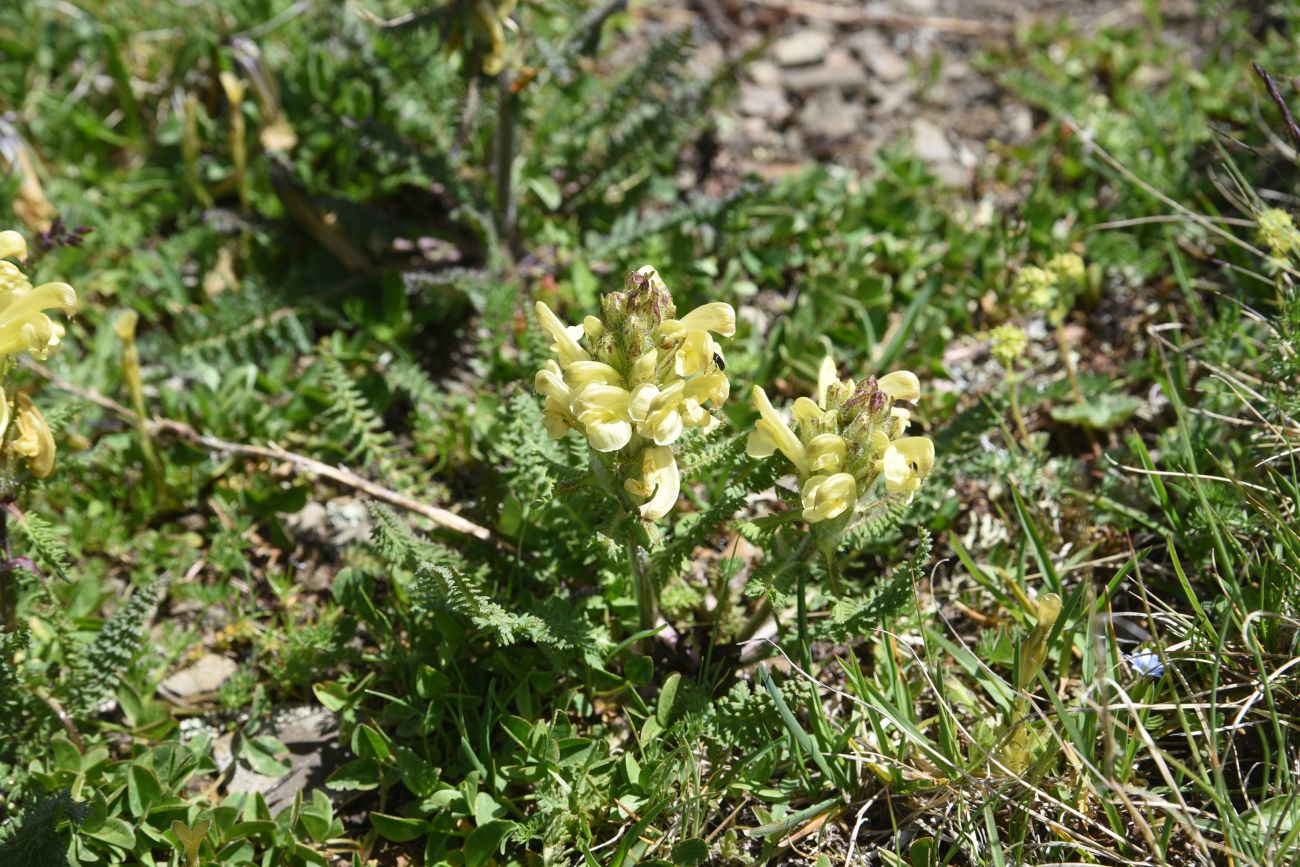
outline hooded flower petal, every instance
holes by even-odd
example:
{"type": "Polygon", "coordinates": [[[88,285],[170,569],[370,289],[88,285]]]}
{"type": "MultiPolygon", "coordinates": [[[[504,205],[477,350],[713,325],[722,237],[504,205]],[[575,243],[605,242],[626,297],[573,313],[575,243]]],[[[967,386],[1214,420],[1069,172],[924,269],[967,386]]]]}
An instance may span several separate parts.
{"type": "Polygon", "coordinates": [[[920,395],[920,385],[918,377],[909,371],[896,371],[879,379],[878,384],[879,389],[894,400],[916,401],[920,395]]]}
{"type": "Polygon", "coordinates": [[[732,306],[723,302],[711,302],[696,308],[678,320],[665,320],[660,327],[660,333],[667,337],[675,337],[684,332],[702,331],[715,333],[725,337],[734,337],[736,326],[736,316],[732,306]]]}
{"type": "Polygon", "coordinates": [[[598,383],[610,385],[622,385],[622,378],[614,368],[606,364],[595,361],[575,361],[564,368],[564,376],[566,380],[573,389],[579,390],[592,383],[598,383]]]}
{"type": "Polygon", "coordinates": [[[677,351],[674,362],[674,369],[678,376],[687,377],[700,373],[709,372],[714,366],[714,356],[718,346],[706,330],[687,331],[685,338],[677,351]]]}
{"type": "Polygon", "coordinates": [[[847,443],[841,436],[831,433],[825,433],[812,438],[807,447],[807,453],[811,470],[816,472],[829,474],[838,473],[843,469],[847,455],[847,443]]]}
{"type": "Polygon", "coordinates": [[[25,239],[19,232],[11,230],[0,231],[0,258],[7,259],[11,258],[20,259],[25,259],[27,255],[27,245],[25,239]]]}
{"type": "Polygon", "coordinates": [[[680,474],[671,449],[665,446],[656,446],[645,449],[642,464],[642,478],[625,481],[625,489],[636,496],[649,498],[639,508],[640,515],[647,520],[656,520],[667,514],[675,504],[680,492],[680,474]]]}
{"type": "Polygon", "coordinates": [[[585,387],[574,396],[572,403],[573,414],[583,426],[591,448],[600,452],[612,452],[622,448],[631,440],[632,428],[628,411],[631,397],[627,391],[617,386],[593,383],[585,387]]]}
{"type": "Polygon", "coordinates": [[[46,478],[52,473],[55,462],[55,444],[50,431],[39,411],[25,395],[19,394],[16,399],[18,435],[11,441],[14,452],[25,457],[29,468],[33,475],[38,478],[46,478]]]}
{"type": "MultiPolygon", "coordinates": [[[[564,368],[577,361],[590,361],[590,356],[577,342],[576,338],[549,307],[543,301],[537,301],[535,307],[535,312],[540,326],[556,341],[552,349],[558,354],[560,366],[564,368]]],[[[582,328],[578,326],[580,333],[582,328]]]]}
{"type": "MultiPolygon", "coordinates": [[[[26,285],[26,281],[19,273],[17,282],[9,282],[8,291],[0,295],[0,355],[13,355],[25,350],[42,359],[59,344],[64,333],[63,327],[52,321],[43,311],[57,308],[69,313],[75,311],[77,302],[76,292],[69,284],[57,282],[48,283],[32,288],[26,285]]],[[[13,275],[0,273],[0,282],[5,282],[4,277],[13,275]]],[[[11,263],[0,263],[12,267],[11,263]]]]}
{"type": "Polygon", "coordinates": [[[804,519],[813,523],[838,517],[856,504],[857,496],[856,483],[852,475],[845,473],[838,473],[828,476],[815,474],[804,483],[801,493],[804,508],[803,514],[804,519]]]}
{"type": "Polygon", "coordinates": [[[769,440],[773,446],[781,451],[794,464],[801,476],[807,472],[808,464],[805,450],[801,442],[776,412],[763,389],[754,385],[751,395],[753,403],[760,414],[760,418],[756,425],[757,438],[752,433],[746,448],[750,455],[756,457],[764,457],[771,454],[771,450],[763,453],[769,440]]]}

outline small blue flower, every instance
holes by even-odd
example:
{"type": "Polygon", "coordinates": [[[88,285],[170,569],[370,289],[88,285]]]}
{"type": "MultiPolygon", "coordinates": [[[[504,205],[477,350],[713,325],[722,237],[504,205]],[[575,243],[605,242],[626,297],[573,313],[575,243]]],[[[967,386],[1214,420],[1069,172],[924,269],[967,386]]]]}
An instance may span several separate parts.
{"type": "Polygon", "coordinates": [[[1158,655],[1154,651],[1144,650],[1130,654],[1126,654],[1124,658],[1138,674],[1155,678],[1161,677],[1164,672],[1165,668],[1158,655]]]}

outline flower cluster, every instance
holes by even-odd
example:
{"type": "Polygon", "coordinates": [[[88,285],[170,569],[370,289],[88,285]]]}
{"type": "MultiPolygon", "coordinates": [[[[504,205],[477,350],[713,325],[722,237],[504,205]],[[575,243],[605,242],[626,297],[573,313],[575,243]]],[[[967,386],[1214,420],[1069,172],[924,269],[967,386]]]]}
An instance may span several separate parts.
{"type": "Polygon", "coordinates": [[[1295,225],[1292,216],[1285,210],[1274,208],[1261,210],[1257,217],[1259,237],[1268,248],[1274,257],[1280,259],[1287,259],[1300,252],[1300,232],[1295,225]]]}
{"type": "Polygon", "coordinates": [[[1074,296],[1086,281],[1086,269],[1083,259],[1076,253],[1064,253],[1053,257],[1045,266],[1025,266],[1018,272],[1011,286],[1011,302],[1023,310],[1044,313],[1056,324],[1064,320],[1074,302],[1074,296]]]}
{"type": "MultiPolygon", "coordinates": [[[[26,259],[27,247],[24,237],[15,231],[0,231],[0,358],[5,360],[25,351],[42,360],[58,347],[65,332],[64,327],[50,319],[45,311],[56,308],[70,314],[75,311],[77,302],[75,290],[66,283],[52,282],[33,287],[21,269],[8,259],[26,259]]],[[[4,451],[24,458],[33,476],[45,478],[53,471],[55,456],[53,437],[40,412],[26,395],[18,394],[11,400],[0,389],[0,443],[4,443],[4,451]]]]}
{"type": "Polygon", "coordinates": [[[898,371],[880,378],[868,377],[858,382],[838,379],[834,361],[827,356],[819,371],[816,401],[802,396],[793,403],[794,430],[780,417],[762,387],[754,386],[751,398],[761,417],[747,442],[747,452],[754,457],[767,457],[780,450],[794,466],[799,479],[805,521],[816,523],[848,515],[879,476],[884,476],[887,494],[911,497],[934,466],[935,452],[932,440],[921,436],[905,436],[911,412],[898,402],[917,400],[920,391],[918,378],[912,372],[898,371]]]}
{"type": "Polygon", "coordinates": [[[732,337],[736,331],[733,307],[721,302],[708,303],[678,318],[671,294],[655,270],[647,266],[628,276],[624,290],[602,296],[600,316],[587,316],[581,324],[566,326],[543,301],[534,307],[540,325],[552,338],[555,357],[535,376],[535,389],[545,397],[544,423],[549,434],[558,439],[574,429],[584,436],[594,453],[611,456],[611,464],[631,466],[636,474],[624,482],[624,489],[638,500],[641,517],[653,520],[664,516],[678,500],[681,478],[672,447],[688,426],[709,433],[720,424],[711,411],[719,409],[730,395],[722,351],[714,337],[732,337]]]}

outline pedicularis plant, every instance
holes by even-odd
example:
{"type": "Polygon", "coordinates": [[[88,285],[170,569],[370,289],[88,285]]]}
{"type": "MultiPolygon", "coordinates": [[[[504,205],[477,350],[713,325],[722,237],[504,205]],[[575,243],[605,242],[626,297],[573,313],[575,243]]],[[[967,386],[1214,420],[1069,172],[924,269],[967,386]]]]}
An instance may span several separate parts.
{"type": "MultiPolygon", "coordinates": [[[[565,325],[543,301],[535,304],[539,324],[553,339],[554,357],[536,374],[535,389],[546,398],[542,418],[549,434],[558,439],[575,430],[587,439],[593,477],[639,521],[617,522],[610,532],[626,546],[643,631],[658,625],[657,594],[646,560],[647,525],[665,517],[679,500],[682,478],[674,451],[688,429],[708,436],[723,424],[717,414],[731,392],[719,338],[735,335],[736,311],[726,303],[710,302],[679,317],[672,296],[654,268],[647,266],[628,276],[624,290],[603,295],[600,316],[588,315],[579,325],[565,325]]],[[[827,356],[820,367],[816,398],[799,397],[792,407],[794,428],[776,411],[762,386],[753,386],[751,399],[760,416],[746,443],[749,456],[764,459],[780,451],[793,467],[802,504],[801,514],[833,580],[835,550],[856,513],[870,504],[876,480],[883,477],[886,498],[910,500],[935,464],[935,448],[930,438],[906,435],[912,416],[906,404],[919,399],[921,383],[912,372],[898,371],[879,378],[839,380],[833,359],[827,356]]],[[[799,596],[801,647],[807,644],[802,571],[799,596]]]]}
{"type": "MultiPolygon", "coordinates": [[[[8,380],[16,364],[16,357],[25,351],[42,360],[58,347],[65,333],[63,326],[51,319],[45,311],[56,308],[70,314],[76,310],[77,298],[75,290],[64,282],[50,282],[33,287],[23,270],[10,259],[27,259],[27,245],[23,235],[11,230],[0,231],[0,546],[7,538],[5,523],[8,507],[14,503],[26,477],[46,478],[54,471],[56,451],[53,437],[40,411],[25,393],[12,394],[8,380]]],[[[0,620],[6,633],[15,631],[15,598],[10,585],[15,563],[6,560],[0,564],[0,620]]]]}

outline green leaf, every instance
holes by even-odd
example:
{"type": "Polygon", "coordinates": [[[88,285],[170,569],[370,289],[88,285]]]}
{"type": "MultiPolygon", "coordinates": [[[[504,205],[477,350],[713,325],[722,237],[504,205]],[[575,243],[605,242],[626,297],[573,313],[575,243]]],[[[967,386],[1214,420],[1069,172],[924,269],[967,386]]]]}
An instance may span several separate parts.
{"type": "Polygon", "coordinates": [[[276,738],[268,736],[250,737],[245,736],[241,739],[241,755],[255,772],[267,776],[278,777],[288,773],[291,766],[275,757],[287,753],[287,747],[276,738]]]}
{"type": "Polygon", "coordinates": [[[709,846],[702,838],[694,837],[682,841],[672,848],[672,863],[686,867],[694,867],[705,862],[709,856],[709,846]]]}
{"type": "Polygon", "coordinates": [[[656,720],[662,729],[667,730],[674,716],[674,707],[678,690],[681,680],[681,675],[674,671],[664,682],[656,709],[656,720]]]}
{"type": "Polygon", "coordinates": [[[507,820],[496,820],[477,827],[467,838],[464,849],[465,867],[483,867],[496,853],[505,837],[515,829],[515,823],[507,820]]]}
{"type": "Polygon", "coordinates": [[[148,768],[140,764],[133,764],[128,771],[128,804],[133,815],[139,819],[144,819],[148,814],[152,806],[162,800],[162,787],[156,775],[148,768]]]}
{"type": "Polygon", "coordinates": [[[1099,431],[1107,431],[1115,429],[1130,419],[1143,404],[1141,399],[1131,395],[1122,394],[1100,394],[1089,398],[1085,403],[1054,407],[1051,411],[1051,417],[1059,422],[1099,431]]]}
{"type": "Polygon", "coordinates": [[[370,813],[370,819],[376,830],[383,837],[393,842],[405,842],[420,838],[429,828],[429,823],[425,820],[421,819],[401,817],[380,813],[370,813]]]}
{"type": "Polygon", "coordinates": [[[94,831],[86,832],[88,836],[124,850],[131,850],[135,844],[135,836],[130,824],[119,818],[114,817],[105,819],[102,825],[94,831]]]}

